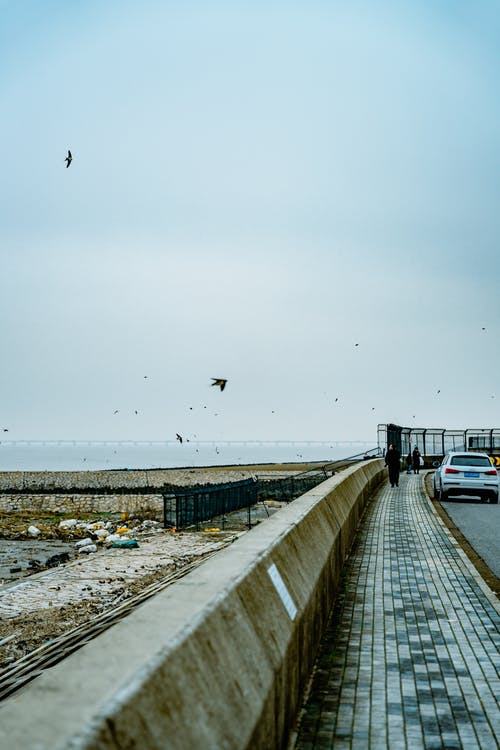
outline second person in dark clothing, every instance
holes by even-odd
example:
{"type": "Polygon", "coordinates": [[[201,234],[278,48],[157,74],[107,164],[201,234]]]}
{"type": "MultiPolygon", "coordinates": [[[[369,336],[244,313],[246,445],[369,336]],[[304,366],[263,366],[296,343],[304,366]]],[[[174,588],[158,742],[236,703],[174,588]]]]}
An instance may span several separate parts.
{"type": "Polygon", "coordinates": [[[411,451],[410,451],[407,456],[406,460],[407,466],[407,474],[411,474],[412,470],[413,462],[412,454],[411,451]]]}
{"type": "Polygon", "coordinates": [[[416,446],[413,451],[412,455],[413,469],[413,473],[415,474],[419,474],[420,466],[420,459],[421,455],[419,450],[417,446],[416,446]]]}

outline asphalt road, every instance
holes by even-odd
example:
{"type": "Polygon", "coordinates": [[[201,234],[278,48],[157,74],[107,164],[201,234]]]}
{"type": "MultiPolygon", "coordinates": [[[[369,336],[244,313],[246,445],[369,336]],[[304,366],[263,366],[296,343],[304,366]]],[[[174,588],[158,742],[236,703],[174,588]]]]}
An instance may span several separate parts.
{"type": "Polygon", "coordinates": [[[495,576],[500,577],[500,504],[495,505],[472,499],[456,497],[440,503],[452,520],[472,546],[479,556],[483,559],[495,576]]]}

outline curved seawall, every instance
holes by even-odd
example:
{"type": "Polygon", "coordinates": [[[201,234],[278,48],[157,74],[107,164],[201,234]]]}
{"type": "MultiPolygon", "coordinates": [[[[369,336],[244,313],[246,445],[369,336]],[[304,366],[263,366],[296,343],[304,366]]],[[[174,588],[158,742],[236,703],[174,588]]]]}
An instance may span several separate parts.
{"type": "Polygon", "coordinates": [[[334,600],[341,570],[366,502],[385,474],[382,460],[373,460],[353,467],[323,482],[171,587],[149,600],[124,620],[45,673],[0,705],[0,740],[20,749],[171,748],[181,750],[188,748],[285,748],[314,662],[318,644],[334,600]]]}

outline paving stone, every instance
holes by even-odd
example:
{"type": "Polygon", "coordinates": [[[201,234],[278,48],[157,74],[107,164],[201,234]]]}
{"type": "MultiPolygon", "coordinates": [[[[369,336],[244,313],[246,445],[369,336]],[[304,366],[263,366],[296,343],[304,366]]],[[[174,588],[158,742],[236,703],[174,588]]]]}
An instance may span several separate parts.
{"type": "Polygon", "coordinates": [[[316,672],[297,737],[296,750],[317,750],[324,747],[375,750],[473,749],[490,750],[500,748],[500,606],[439,519],[424,492],[422,475],[402,475],[399,489],[384,485],[376,494],[365,515],[346,568],[345,587],[339,594],[318,658],[322,673],[316,672]],[[309,711],[314,717],[315,734],[310,733],[309,711]]]}

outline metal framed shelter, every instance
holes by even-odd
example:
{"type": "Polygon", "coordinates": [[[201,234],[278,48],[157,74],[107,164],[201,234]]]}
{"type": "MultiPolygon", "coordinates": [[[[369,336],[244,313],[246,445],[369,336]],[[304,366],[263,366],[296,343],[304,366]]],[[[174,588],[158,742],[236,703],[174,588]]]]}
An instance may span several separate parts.
{"type": "Polygon", "coordinates": [[[378,446],[384,452],[391,442],[400,452],[403,457],[411,452],[417,446],[423,456],[442,457],[450,450],[457,451],[483,451],[493,455],[500,454],[500,428],[487,428],[456,430],[451,430],[443,428],[426,428],[404,427],[390,423],[388,424],[379,424],[377,432],[378,446]]]}

